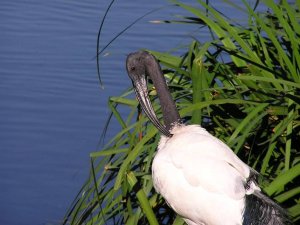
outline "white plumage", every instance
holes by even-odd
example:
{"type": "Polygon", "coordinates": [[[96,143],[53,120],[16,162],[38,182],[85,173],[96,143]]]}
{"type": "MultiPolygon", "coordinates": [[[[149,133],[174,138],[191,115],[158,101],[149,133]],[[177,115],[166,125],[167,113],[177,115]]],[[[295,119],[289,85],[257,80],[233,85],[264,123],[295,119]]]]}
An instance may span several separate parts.
{"type": "Polygon", "coordinates": [[[245,195],[253,192],[254,189],[261,190],[256,185],[252,185],[248,191],[244,187],[250,174],[250,168],[237,157],[228,146],[210,134],[204,129],[196,125],[178,125],[171,130],[172,138],[162,136],[158,148],[158,152],[154,159],[152,166],[152,171],[154,186],[157,191],[163,196],[171,207],[179,214],[184,217],[186,222],[191,225],[200,224],[221,224],[225,225],[242,224],[242,213],[244,209],[245,201],[245,195]],[[216,217],[216,209],[218,213],[216,217]]]}

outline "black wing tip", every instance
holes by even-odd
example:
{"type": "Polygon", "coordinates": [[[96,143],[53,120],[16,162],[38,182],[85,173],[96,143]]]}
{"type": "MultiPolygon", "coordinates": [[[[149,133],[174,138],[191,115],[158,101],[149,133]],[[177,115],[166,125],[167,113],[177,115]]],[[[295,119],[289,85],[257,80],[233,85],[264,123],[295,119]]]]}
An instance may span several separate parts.
{"type": "Polygon", "coordinates": [[[243,218],[243,225],[293,225],[292,220],[287,211],[260,191],[256,191],[250,195],[246,195],[245,204],[245,208],[243,218]]]}

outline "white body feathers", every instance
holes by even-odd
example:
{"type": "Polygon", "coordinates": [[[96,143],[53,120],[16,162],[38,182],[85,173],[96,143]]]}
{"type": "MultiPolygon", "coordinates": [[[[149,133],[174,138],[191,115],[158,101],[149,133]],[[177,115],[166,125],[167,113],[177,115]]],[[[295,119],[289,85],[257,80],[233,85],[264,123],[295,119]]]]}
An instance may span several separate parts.
{"type": "Polygon", "coordinates": [[[152,170],[153,180],[155,189],[166,199],[171,208],[184,218],[189,225],[241,225],[243,221],[243,211],[245,208],[245,195],[253,193],[256,190],[261,190],[253,182],[246,191],[245,185],[250,173],[250,168],[237,157],[228,146],[210,134],[204,129],[196,125],[177,125],[170,132],[174,135],[170,138],[162,136],[158,148],[158,152],[153,161],[152,170]]]}

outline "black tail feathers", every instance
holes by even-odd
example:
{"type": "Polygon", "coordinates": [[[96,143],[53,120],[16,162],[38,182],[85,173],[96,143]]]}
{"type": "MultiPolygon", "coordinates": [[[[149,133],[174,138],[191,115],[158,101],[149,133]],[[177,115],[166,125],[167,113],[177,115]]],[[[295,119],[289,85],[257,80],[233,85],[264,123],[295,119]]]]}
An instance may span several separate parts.
{"type": "Polygon", "coordinates": [[[261,192],[256,190],[253,194],[246,195],[245,204],[246,206],[244,212],[243,225],[291,225],[293,224],[286,210],[281,207],[276,203],[261,192]]]}

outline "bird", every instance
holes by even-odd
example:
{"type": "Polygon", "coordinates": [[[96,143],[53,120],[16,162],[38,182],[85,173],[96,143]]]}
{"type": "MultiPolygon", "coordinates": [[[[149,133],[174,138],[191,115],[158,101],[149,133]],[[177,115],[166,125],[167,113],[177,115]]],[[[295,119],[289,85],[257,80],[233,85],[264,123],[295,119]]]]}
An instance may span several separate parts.
{"type": "Polygon", "coordinates": [[[141,107],[150,120],[161,133],[160,140],[158,144],[157,151],[152,163],[152,176],[154,188],[166,201],[169,206],[189,225],[291,225],[292,222],[286,210],[262,192],[257,181],[259,174],[245,163],[223,142],[209,133],[206,129],[197,124],[187,125],[183,122],[169,90],[158,60],[150,53],[146,51],[139,51],[128,54],[126,61],[126,68],[133,85],[137,99],[141,107]],[[163,124],[157,117],[148,95],[147,80],[152,80],[160,102],[163,124]]]}

